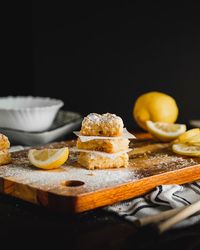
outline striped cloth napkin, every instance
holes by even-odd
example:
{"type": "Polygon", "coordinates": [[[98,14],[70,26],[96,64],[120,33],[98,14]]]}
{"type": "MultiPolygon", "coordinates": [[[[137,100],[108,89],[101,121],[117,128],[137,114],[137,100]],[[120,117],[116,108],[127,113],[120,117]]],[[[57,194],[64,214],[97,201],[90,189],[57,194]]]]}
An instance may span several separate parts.
{"type": "MultiPolygon", "coordinates": [[[[159,213],[165,211],[175,208],[179,208],[193,203],[200,200],[200,181],[199,181],[188,184],[182,185],[162,185],[158,186],[151,192],[143,196],[132,199],[112,205],[105,208],[106,211],[113,212],[117,214],[127,220],[133,222],[135,222],[146,216],[154,215],[159,213]]],[[[186,227],[200,222],[200,213],[196,214],[175,225],[174,228],[186,227]]]]}

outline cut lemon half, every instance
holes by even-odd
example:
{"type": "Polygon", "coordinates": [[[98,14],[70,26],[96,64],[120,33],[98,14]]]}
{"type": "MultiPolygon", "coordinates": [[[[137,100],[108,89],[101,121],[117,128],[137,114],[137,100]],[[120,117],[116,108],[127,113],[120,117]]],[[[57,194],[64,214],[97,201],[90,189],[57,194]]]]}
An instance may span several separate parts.
{"type": "Polygon", "coordinates": [[[180,143],[189,143],[189,144],[196,141],[196,142],[200,142],[200,128],[193,128],[195,129],[191,129],[187,131],[178,137],[177,142],[180,143]]]}
{"type": "Polygon", "coordinates": [[[45,149],[39,150],[33,149],[29,150],[28,157],[28,158],[32,165],[33,165],[36,167],[44,169],[54,169],[59,167],[63,165],[66,161],[68,159],[69,151],[67,147],[63,147],[65,148],[55,149],[45,149]]]}
{"type": "Polygon", "coordinates": [[[173,152],[175,152],[175,153],[183,155],[188,156],[200,157],[200,147],[198,146],[191,146],[184,144],[178,143],[180,144],[174,144],[172,147],[173,152]]]}
{"type": "Polygon", "coordinates": [[[170,123],[158,122],[147,121],[146,124],[148,130],[153,136],[162,141],[170,141],[175,139],[186,131],[186,125],[184,124],[174,124],[170,123]]]}

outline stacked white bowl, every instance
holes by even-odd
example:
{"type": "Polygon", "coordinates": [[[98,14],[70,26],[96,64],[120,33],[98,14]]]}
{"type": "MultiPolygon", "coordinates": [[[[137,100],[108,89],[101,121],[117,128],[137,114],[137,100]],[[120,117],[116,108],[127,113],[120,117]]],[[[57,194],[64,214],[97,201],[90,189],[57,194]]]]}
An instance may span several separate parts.
{"type": "Polygon", "coordinates": [[[56,99],[45,97],[35,97],[29,96],[25,97],[21,96],[14,97],[10,96],[7,97],[0,97],[0,128],[7,128],[24,131],[35,132],[44,131],[48,129],[52,124],[54,120],[59,109],[64,105],[63,101],[56,99]]]}

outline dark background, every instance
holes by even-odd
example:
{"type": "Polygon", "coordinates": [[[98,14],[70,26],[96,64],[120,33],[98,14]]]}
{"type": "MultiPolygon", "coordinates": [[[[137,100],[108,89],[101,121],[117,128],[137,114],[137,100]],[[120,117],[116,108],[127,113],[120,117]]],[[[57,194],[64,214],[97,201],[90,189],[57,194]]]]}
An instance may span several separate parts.
{"type": "Polygon", "coordinates": [[[48,96],[60,98],[65,102],[65,109],[81,112],[84,115],[91,112],[112,112],[122,116],[127,127],[131,128],[135,126],[132,116],[133,103],[140,94],[153,90],[161,91],[172,95],[177,101],[180,111],[179,122],[186,122],[190,119],[200,118],[199,98],[200,88],[200,35],[199,22],[200,4],[189,1],[171,5],[167,2],[157,3],[150,1],[135,1],[129,2],[123,1],[119,4],[98,4],[98,6],[85,1],[69,3],[69,1],[35,1],[31,4],[17,3],[9,9],[9,13],[6,20],[10,27],[6,37],[9,49],[6,51],[9,62],[9,66],[13,64],[6,79],[8,86],[1,92],[1,96],[10,95],[29,95],[48,96]]]}
{"type": "MultiPolygon", "coordinates": [[[[200,88],[200,35],[199,22],[200,4],[189,1],[175,5],[175,1],[170,5],[168,1],[156,4],[151,1],[135,1],[129,2],[123,1],[119,4],[108,5],[108,1],[103,5],[101,1],[92,1],[99,6],[90,3],[73,1],[73,5],[67,1],[42,1],[34,0],[33,5],[28,1],[5,2],[5,7],[1,5],[1,10],[3,17],[1,28],[1,51],[5,53],[5,57],[1,59],[3,65],[1,69],[0,96],[13,95],[29,95],[50,96],[64,99],[66,109],[80,112],[84,115],[90,112],[113,112],[121,115],[128,128],[134,128],[135,124],[132,118],[132,107],[135,100],[142,93],[153,90],[163,91],[173,96],[177,101],[180,111],[179,121],[185,122],[193,118],[200,118],[199,98],[200,88]]],[[[68,248],[71,241],[84,249],[120,249],[120,243],[126,243],[126,237],[134,232],[132,225],[111,214],[105,215],[103,211],[92,211],[87,214],[80,215],[77,219],[59,217],[31,204],[1,195],[0,202],[1,246],[5,235],[6,241],[6,246],[19,243],[21,248],[23,244],[28,242],[26,246],[41,245],[43,241],[48,248],[55,241],[57,247],[64,243],[68,248]]],[[[171,231],[163,237],[159,237],[153,249],[199,249],[199,225],[178,231],[171,231]]]]}

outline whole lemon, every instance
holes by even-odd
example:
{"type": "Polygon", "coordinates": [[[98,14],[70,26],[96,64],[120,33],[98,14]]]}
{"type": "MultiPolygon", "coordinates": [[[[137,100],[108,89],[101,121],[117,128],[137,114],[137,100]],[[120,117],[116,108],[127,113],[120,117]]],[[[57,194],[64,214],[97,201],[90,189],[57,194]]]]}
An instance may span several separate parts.
{"type": "Polygon", "coordinates": [[[164,93],[155,91],[153,92],[149,92],[142,95],[138,97],[134,105],[133,110],[133,116],[138,125],[144,129],[147,130],[146,123],[146,121],[150,120],[154,122],[163,122],[174,123],[176,120],[178,116],[178,108],[175,100],[170,96],[164,93]]]}

